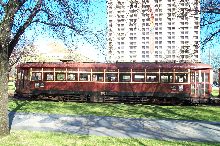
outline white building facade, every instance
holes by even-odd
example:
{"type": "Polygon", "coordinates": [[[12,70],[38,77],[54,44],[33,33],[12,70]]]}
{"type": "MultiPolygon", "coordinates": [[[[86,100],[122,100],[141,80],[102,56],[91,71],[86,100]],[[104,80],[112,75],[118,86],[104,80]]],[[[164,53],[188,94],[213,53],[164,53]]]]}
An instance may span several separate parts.
{"type": "Polygon", "coordinates": [[[200,16],[198,11],[201,5],[194,0],[123,0],[107,0],[108,2],[107,8],[108,18],[108,41],[107,46],[109,51],[108,55],[111,62],[134,62],[132,61],[140,62],[173,61],[180,62],[184,61],[191,62],[199,62],[200,60],[199,44],[200,34],[200,16]],[[188,11],[192,9],[194,11],[188,11]]]}

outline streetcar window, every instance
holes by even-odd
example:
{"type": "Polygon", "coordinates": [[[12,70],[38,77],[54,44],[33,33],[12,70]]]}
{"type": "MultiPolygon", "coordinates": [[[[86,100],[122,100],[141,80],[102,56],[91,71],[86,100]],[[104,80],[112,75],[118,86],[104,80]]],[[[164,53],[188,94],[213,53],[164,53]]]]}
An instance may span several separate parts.
{"type": "Polygon", "coordinates": [[[146,76],[146,82],[158,82],[158,74],[154,73],[147,73],[146,76]]]}
{"type": "Polygon", "coordinates": [[[37,81],[41,80],[41,73],[39,72],[33,72],[32,75],[31,80],[33,81],[37,81]]]}
{"type": "Polygon", "coordinates": [[[201,82],[201,77],[199,77],[199,72],[196,72],[195,74],[196,78],[196,82],[201,82]]]}
{"type": "Polygon", "coordinates": [[[205,93],[208,94],[209,93],[209,89],[208,91],[209,87],[209,84],[205,84],[205,93]]]}
{"type": "Polygon", "coordinates": [[[66,68],[55,68],[55,71],[64,72],[66,71],[66,68]]]}
{"type": "Polygon", "coordinates": [[[102,73],[93,73],[92,78],[93,81],[104,81],[104,74],[102,73]]]}
{"type": "Polygon", "coordinates": [[[204,80],[205,78],[204,77],[205,73],[201,73],[201,82],[202,82],[206,81],[204,80]]]}
{"type": "Polygon", "coordinates": [[[108,68],[107,67],[106,72],[118,72],[118,69],[108,68]]]}
{"type": "Polygon", "coordinates": [[[191,94],[195,94],[195,84],[191,84],[191,94]]]}
{"type": "Polygon", "coordinates": [[[56,79],[57,81],[61,81],[65,80],[65,73],[56,73],[56,79]]]}
{"type": "Polygon", "coordinates": [[[119,81],[122,82],[130,82],[131,78],[130,73],[120,73],[119,77],[119,81]]]}
{"type": "Polygon", "coordinates": [[[92,70],[89,68],[79,68],[79,71],[82,72],[90,72],[92,70]]]}
{"type": "Polygon", "coordinates": [[[67,76],[67,80],[71,81],[75,81],[78,80],[77,77],[77,73],[68,73],[67,76]]]}
{"type": "Polygon", "coordinates": [[[172,83],[173,81],[173,74],[171,73],[162,73],[161,76],[161,82],[164,83],[172,83]]]}
{"type": "Polygon", "coordinates": [[[68,68],[68,70],[67,68],[68,72],[74,72],[78,71],[78,68],[68,68]]]}
{"type": "Polygon", "coordinates": [[[145,77],[144,74],[134,74],[133,77],[133,81],[136,82],[144,82],[145,77]]]}
{"type": "Polygon", "coordinates": [[[89,73],[80,73],[80,81],[90,81],[90,78],[91,74],[89,73]]]}
{"type": "Polygon", "coordinates": [[[25,80],[29,80],[30,79],[30,75],[29,70],[24,70],[23,73],[23,79],[25,80]]]}
{"type": "Polygon", "coordinates": [[[191,72],[190,76],[191,74],[191,82],[195,82],[195,73],[193,72],[191,72]]]}
{"type": "Polygon", "coordinates": [[[38,72],[42,71],[42,68],[32,68],[32,71],[40,71],[38,72]]]}
{"type": "Polygon", "coordinates": [[[22,79],[22,73],[20,72],[18,72],[18,76],[17,74],[18,80],[22,79]]]}
{"type": "Polygon", "coordinates": [[[92,71],[95,72],[104,72],[104,68],[93,68],[92,71]]]}
{"type": "Polygon", "coordinates": [[[116,73],[106,73],[106,82],[117,82],[119,80],[117,78],[118,74],[116,73]]]}
{"type": "Polygon", "coordinates": [[[52,73],[44,73],[44,80],[47,81],[53,81],[54,80],[53,77],[54,79],[54,74],[52,73]]]}
{"type": "Polygon", "coordinates": [[[188,82],[188,78],[187,74],[183,73],[176,73],[175,76],[175,82],[177,83],[181,83],[188,82]]]}
{"type": "Polygon", "coordinates": [[[43,68],[44,71],[54,71],[54,68],[43,68]]]}
{"type": "Polygon", "coordinates": [[[205,82],[209,82],[209,73],[205,73],[205,82]]]}

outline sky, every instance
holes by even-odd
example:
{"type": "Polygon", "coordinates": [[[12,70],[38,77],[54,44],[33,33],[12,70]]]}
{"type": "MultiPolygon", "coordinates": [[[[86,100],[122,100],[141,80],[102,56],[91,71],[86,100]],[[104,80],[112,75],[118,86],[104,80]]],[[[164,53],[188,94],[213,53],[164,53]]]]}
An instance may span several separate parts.
{"type": "MultiPolygon", "coordinates": [[[[67,48],[71,48],[79,51],[83,54],[88,57],[94,58],[101,62],[105,61],[105,56],[102,54],[106,54],[107,50],[106,50],[99,45],[99,41],[96,42],[95,45],[87,42],[86,39],[81,36],[76,35],[73,41],[75,42],[68,44],[70,45],[65,47],[67,48]]],[[[90,18],[88,23],[89,29],[95,32],[98,31],[104,30],[106,27],[106,21],[107,23],[106,15],[107,17],[106,10],[106,1],[104,0],[91,0],[92,6],[91,4],[90,13],[90,18]]],[[[34,38],[34,40],[35,44],[42,47],[42,49],[45,49],[45,47],[48,41],[54,42],[56,39],[50,37],[50,36],[52,32],[48,31],[44,31],[41,27],[42,26],[35,26],[27,30],[26,34],[27,38],[34,38]],[[38,33],[40,34],[36,34],[36,29],[38,33]]],[[[207,56],[208,58],[210,53],[211,57],[212,55],[213,54],[220,54],[219,48],[220,44],[218,40],[213,40],[213,44],[207,44],[206,48],[208,48],[208,49],[201,51],[201,61],[209,64],[209,60],[207,60],[207,56]],[[209,52],[209,48],[210,48],[210,52],[209,52]]],[[[207,33],[201,32],[201,37],[203,37],[207,33]]],[[[105,47],[105,43],[102,42],[104,45],[105,47]]]]}
{"type": "MultiPolygon", "coordinates": [[[[74,38],[69,37],[67,36],[70,42],[71,43],[66,43],[69,44],[65,46],[67,50],[68,49],[70,48],[78,51],[87,57],[96,60],[100,62],[104,62],[106,57],[102,54],[105,54],[106,50],[104,50],[101,46],[100,48],[101,42],[105,47],[105,43],[102,39],[100,42],[96,40],[91,40],[94,42],[92,43],[88,43],[88,42],[83,36],[79,35],[75,35],[74,38]]],[[[106,10],[106,1],[104,0],[91,0],[91,6],[89,10],[90,11],[89,16],[88,26],[89,30],[94,32],[101,31],[106,29],[106,21],[107,23],[106,15],[107,17],[106,10]]],[[[56,43],[61,44],[63,43],[65,45],[63,41],[56,38],[51,37],[53,32],[48,29],[46,32],[44,26],[38,25],[33,25],[26,30],[25,34],[25,38],[30,40],[28,41],[33,41],[35,45],[39,47],[38,49],[39,49],[45,52],[46,49],[51,49],[46,47],[48,43],[49,42],[58,42],[56,43]]],[[[100,37],[103,38],[102,34],[100,37]]],[[[94,36],[90,37],[91,38],[94,36]]]]}

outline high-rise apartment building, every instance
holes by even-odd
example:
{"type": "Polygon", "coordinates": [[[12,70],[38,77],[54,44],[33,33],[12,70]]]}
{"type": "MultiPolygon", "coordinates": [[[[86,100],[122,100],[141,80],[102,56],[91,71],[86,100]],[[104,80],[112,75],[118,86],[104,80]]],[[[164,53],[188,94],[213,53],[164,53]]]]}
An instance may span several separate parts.
{"type": "Polygon", "coordinates": [[[128,62],[132,61],[141,62],[170,61],[174,61],[178,62],[185,61],[197,62],[200,61],[199,47],[200,33],[200,16],[198,12],[200,7],[197,0],[128,0],[107,0],[108,2],[107,8],[108,20],[108,38],[109,60],[113,62],[117,61],[122,62],[128,62]]]}

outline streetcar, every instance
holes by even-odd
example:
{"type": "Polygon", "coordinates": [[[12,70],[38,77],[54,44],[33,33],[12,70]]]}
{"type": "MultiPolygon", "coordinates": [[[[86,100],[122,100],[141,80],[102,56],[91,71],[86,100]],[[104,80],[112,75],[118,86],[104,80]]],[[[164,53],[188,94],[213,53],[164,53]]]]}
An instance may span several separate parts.
{"type": "Polygon", "coordinates": [[[125,103],[130,102],[138,103],[151,102],[170,102],[174,103],[179,102],[209,102],[212,89],[211,85],[212,83],[212,68],[210,65],[201,63],[188,63],[154,62],[126,62],[106,63],[84,62],[31,62],[27,63],[24,63],[17,65],[16,95],[20,97],[29,97],[39,99],[43,98],[55,100],[90,102],[121,102],[125,103]]]}

